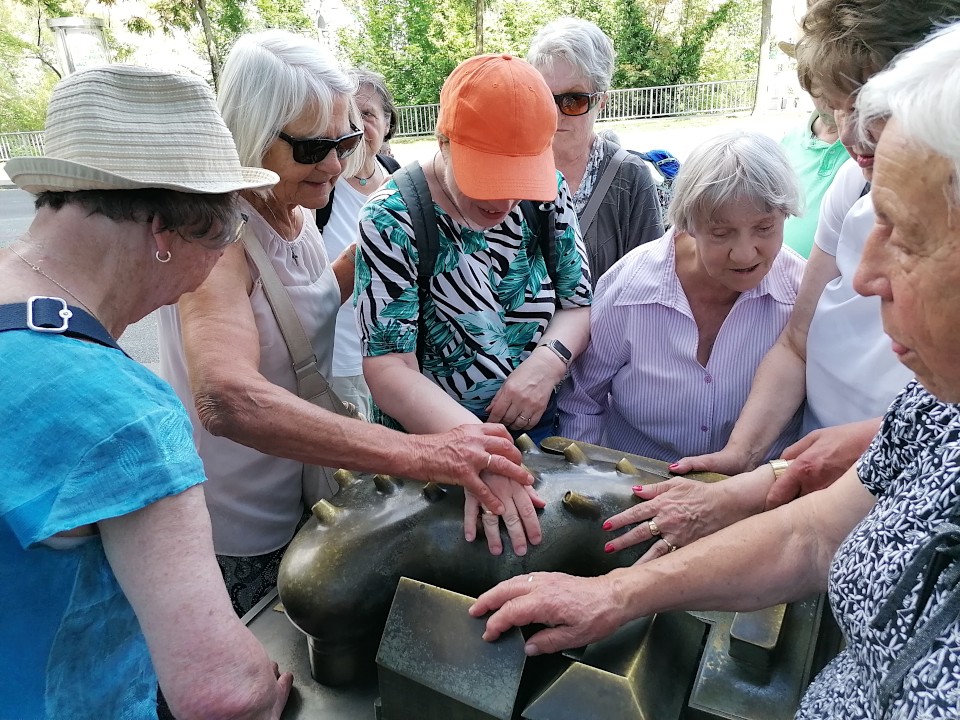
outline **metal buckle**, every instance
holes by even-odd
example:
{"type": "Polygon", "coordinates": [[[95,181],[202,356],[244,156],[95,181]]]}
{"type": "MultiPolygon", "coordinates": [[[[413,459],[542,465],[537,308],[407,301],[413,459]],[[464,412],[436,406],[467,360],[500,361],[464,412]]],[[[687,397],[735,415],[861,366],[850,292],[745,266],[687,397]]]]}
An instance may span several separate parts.
{"type": "Polygon", "coordinates": [[[30,330],[43,333],[52,333],[63,334],[69,329],[69,320],[73,315],[64,299],[58,297],[44,296],[31,296],[27,302],[27,325],[30,330]],[[64,321],[59,327],[46,327],[38,325],[34,322],[34,302],[43,300],[47,300],[61,303],[62,307],[56,314],[64,321]]]}

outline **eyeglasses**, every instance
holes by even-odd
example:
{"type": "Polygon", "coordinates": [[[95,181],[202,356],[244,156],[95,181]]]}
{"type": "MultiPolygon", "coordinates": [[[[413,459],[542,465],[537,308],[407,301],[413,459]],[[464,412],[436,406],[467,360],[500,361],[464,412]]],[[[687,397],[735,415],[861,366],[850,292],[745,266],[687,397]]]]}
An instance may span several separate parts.
{"type": "Polygon", "coordinates": [[[323,161],[331,150],[335,150],[339,159],[346,158],[354,152],[362,141],[363,131],[358,129],[351,124],[352,132],[335,139],[319,137],[313,138],[295,138],[283,132],[278,132],[278,137],[291,145],[294,162],[302,164],[317,164],[323,161]]]}
{"type": "Polygon", "coordinates": [[[579,116],[585,114],[595,107],[604,92],[587,93],[577,92],[571,92],[553,95],[554,100],[562,114],[569,116],[579,116]]]}

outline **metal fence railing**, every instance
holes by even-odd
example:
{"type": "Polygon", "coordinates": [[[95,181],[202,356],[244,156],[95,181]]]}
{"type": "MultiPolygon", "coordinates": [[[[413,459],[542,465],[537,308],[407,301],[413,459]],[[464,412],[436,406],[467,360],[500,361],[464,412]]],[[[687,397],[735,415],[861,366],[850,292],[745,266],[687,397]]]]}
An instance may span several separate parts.
{"type": "MultiPolygon", "coordinates": [[[[697,114],[707,114],[748,111],[753,109],[756,81],[752,79],[710,82],[682,85],[610,90],[607,102],[598,119],[606,121],[638,119],[697,114]]],[[[437,120],[438,104],[399,107],[398,113],[399,118],[397,136],[411,136],[433,134],[437,120]]]]}
{"type": "MultiPolygon", "coordinates": [[[[750,111],[753,107],[756,84],[754,79],[710,82],[682,85],[610,90],[606,103],[598,118],[605,121],[638,119],[698,114],[709,114],[750,111]]],[[[398,136],[415,136],[433,134],[437,122],[438,104],[398,107],[398,136]]],[[[43,140],[41,131],[20,133],[0,133],[0,162],[15,156],[43,155],[43,140]]]]}
{"type": "Polygon", "coordinates": [[[0,133],[0,161],[4,161],[13,157],[24,156],[37,156],[43,154],[43,139],[42,132],[21,132],[17,133],[0,133]]]}

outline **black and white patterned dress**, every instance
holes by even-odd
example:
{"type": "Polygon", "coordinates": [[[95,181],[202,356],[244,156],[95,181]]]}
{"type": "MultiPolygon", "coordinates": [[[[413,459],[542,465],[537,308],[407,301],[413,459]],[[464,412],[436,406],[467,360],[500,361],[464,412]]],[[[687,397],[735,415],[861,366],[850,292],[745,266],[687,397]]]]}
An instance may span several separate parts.
{"type": "Polygon", "coordinates": [[[904,574],[905,568],[945,523],[958,524],[960,509],[960,406],[940,402],[914,380],[894,401],[875,440],[859,462],[857,471],[865,487],[878,498],[875,507],[841,544],[830,568],[829,599],[848,646],[827,666],[810,687],[797,714],[798,719],[840,718],[847,720],[890,718],[901,719],[960,718],[960,620],[955,612],[917,662],[912,663],[901,681],[895,682],[886,707],[882,704],[880,688],[909,643],[960,589],[945,587],[949,569],[925,588],[925,571],[904,574]],[[892,606],[890,622],[874,622],[900,581],[906,597],[892,606]]]}

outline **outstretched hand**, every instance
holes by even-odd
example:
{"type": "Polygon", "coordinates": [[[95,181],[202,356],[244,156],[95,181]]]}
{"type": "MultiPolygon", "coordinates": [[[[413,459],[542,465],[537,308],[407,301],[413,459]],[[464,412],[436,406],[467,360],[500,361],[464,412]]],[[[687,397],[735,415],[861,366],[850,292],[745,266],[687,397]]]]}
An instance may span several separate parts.
{"type": "Polygon", "coordinates": [[[483,508],[483,504],[478,497],[469,491],[465,492],[464,519],[464,533],[466,541],[471,542],[476,538],[478,513],[481,521],[490,552],[494,555],[500,555],[503,550],[500,528],[500,519],[502,518],[515,553],[520,557],[527,553],[527,541],[536,546],[543,538],[536,509],[544,507],[545,503],[531,486],[520,485],[506,478],[488,473],[483,473],[481,477],[496,496],[502,500],[505,510],[498,514],[483,508]]]}
{"type": "Polygon", "coordinates": [[[874,418],[863,421],[815,430],[784,450],[782,458],[790,461],[790,465],[769,489],[764,509],[772,509],[801,496],[829,486],[849,469],[866,450],[879,428],[882,418],[874,418]]]}
{"type": "Polygon", "coordinates": [[[646,501],[633,506],[607,520],[603,526],[604,530],[613,531],[631,525],[636,526],[609,541],[604,548],[608,552],[614,552],[654,539],[658,539],[637,562],[642,564],[690,543],[740,519],[743,515],[729,512],[722,502],[722,492],[719,485],[682,478],[676,478],[657,483],[633,488],[634,495],[646,501]]]}
{"type": "Polygon", "coordinates": [[[484,507],[498,515],[504,513],[506,509],[503,501],[485,481],[480,474],[488,473],[524,486],[533,484],[533,477],[521,466],[522,456],[510,435],[502,425],[486,423],[461,425],[445,433],[417,436],[418,452],[421,469],[417,476],[421,479],[443,484],[460,485],[477,497],[484,507]]]}
{"type": "Polygon", "coordinates": [[[492,642],[509,629],[536,623],[551,626],[531,636],[524,647],[528,656],[557,652],[567,648],[582,646],[608,636],[628,620],[623,611],[624,604],[610,575],[587,578],[555,573],[537,572],[512,578],[483,593],[469,609],[470,616],[480,617],[490,611],[494,611],[487,621],[483,639],[492,642]]]}
{"type": "Polygon", "coordinates": [[[728,447],[720,451],[703,455],[684,457],[669,466],[670,472],[680,475],[696,472],[712,472],[729,475],[735,475],[753,469],[749,458],[728,447]]]}

